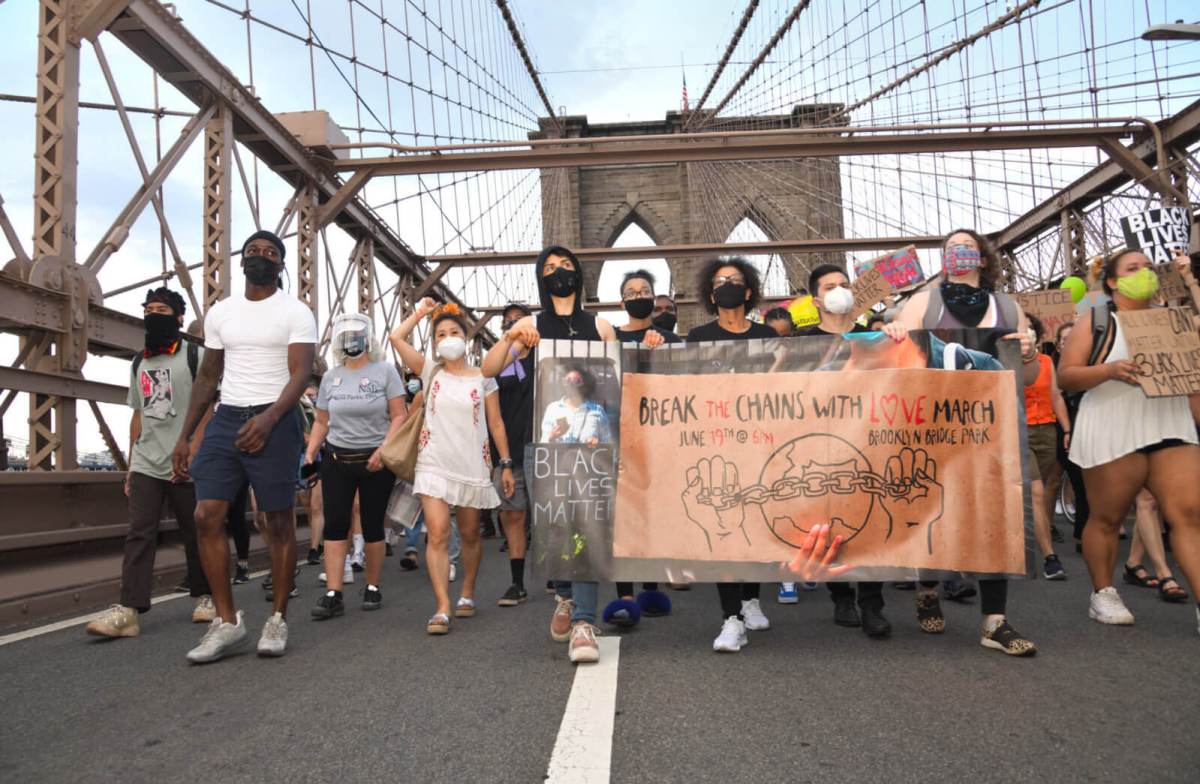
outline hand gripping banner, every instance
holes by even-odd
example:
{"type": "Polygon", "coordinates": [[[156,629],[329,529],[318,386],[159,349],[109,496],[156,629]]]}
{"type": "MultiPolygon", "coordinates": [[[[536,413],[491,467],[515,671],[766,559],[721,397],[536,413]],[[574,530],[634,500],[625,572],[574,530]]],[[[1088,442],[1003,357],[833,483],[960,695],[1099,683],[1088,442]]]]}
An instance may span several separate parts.
{"type": "Polygon", "coordinates": [[[526,456],[534,534],[533,559],[551,579],[700,581],[787,580],[783,565],[793,560],[811,528],[824,524],[843,541],[838,561],[854,568],[838,580],[938,579],[960,575],[1024,575],[1031,569],[1023,398],[1020,385],[1018,347],[985,330],[914,332],[900,343],[880,333],[665,346],[653,350],[616,344],[545,341],[538,348],[534,443],[526,456]]]}

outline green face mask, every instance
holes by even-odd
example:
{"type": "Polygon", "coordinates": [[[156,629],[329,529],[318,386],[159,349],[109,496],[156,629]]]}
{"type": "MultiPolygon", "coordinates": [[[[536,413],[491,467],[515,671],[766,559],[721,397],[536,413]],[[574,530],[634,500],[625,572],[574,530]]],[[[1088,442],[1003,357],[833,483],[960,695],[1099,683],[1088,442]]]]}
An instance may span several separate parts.
{"type": "Polygon", "coordinates": [[[1135,273],[1119,278],[1117,282],[1117,290],[1127,298],[1137,301],[1148,301],[1159,291],[1159,284],[1158,277],[1152,269],[1145,267],[1135,273]]]}

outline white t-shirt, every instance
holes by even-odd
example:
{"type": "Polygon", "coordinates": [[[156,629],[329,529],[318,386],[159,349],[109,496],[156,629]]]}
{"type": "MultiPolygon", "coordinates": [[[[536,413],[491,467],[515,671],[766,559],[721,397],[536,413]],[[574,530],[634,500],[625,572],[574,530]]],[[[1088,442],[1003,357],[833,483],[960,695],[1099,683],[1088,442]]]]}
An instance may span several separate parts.
{"type": "Polygon", "coordinates": [[[213,305],[205,319],[205,348],[224,351],[224,370],[220,388],[220,399],[223,404],[234,406],[251,406],[275,403],[290,379],[287,358],[289,344],[298,343],[316,344],[318,339],[314,314],[305,304],[280,290],[266,300],[250,301],[242,294],[234,295],[213,305]]]}

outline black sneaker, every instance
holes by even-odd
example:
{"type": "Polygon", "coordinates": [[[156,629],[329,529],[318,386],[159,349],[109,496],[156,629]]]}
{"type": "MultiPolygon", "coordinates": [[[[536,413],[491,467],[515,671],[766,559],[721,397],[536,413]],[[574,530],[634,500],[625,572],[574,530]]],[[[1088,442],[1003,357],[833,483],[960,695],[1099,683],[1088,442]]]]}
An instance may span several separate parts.
{"type": "Polygon", "coordinates": [[[400,560],[400,566],[403,570],[408,571],[418,570],[419,566],[417,560],[417,552],[414,550],[408,550],[400,560]]]}
{"type": "Polygon", "coordinates": [[[948,600],[955,601],[964,601],[975,596],[977,592],[976,588],[969,583],[957,580],[946,580],[943,586],[943,597],[948,600]]]}
{"type": "MultiPolygon", "coordinates": [[[[274,596],[273,587],[273,581],[272,577],[269,573],[264,579],[263,583],[264,597],[266,601],[273,601],[274,596]]],[[[299,592],[295,578],[298,577],[300,572],[299,567],[296,567],[293,577],[293,583],[291,591],[289,593],[289,598],[295,598],[299,596],[299,592]]]]}
{"type": "Polygon", "coordinates": [[[394,557],[394,552],[393,545],[390,543],[385,543],[385,557],[394,557]]]}
{"type": "Polygon", "coordinates": [[[354,573],[360,573],[364,571],[364,566],[356,561],[352,560],[351,563],[351,568],[354,573]]]}
{"type": "Polygon", "coordinates": [[[525,589],[514,584],[510,586],[504,594],[498,601],[498,605],[504,607],[518,605],[527,601],[528,597],[527,593],[525,589]]]}
{"type": "Polygon", "coordinates": [[[369,585],[365,587],[363,594],[362,609],[366,611],[381,609],[382,604],[382,594],[378,587],[369,585]]]}
{"type": "Polygon", "coordinates": [[[862,629],[867,636],[873,639],[879,639],[889,637],[893,629],[890,623],[882,613],[882,608],[873,606],[865,606],[860,608],[862,629]]]}
{"type": "Polygon", "coordinates": [[[1043,575],[1046,580],[1054,580],[1059,581],[1068,579],[1066,573],[1057,555],[1051,554],[1044,559],[1043,575]]]}
{"type": "Polygon", "coordinates": [[[860,619],[859,613],[852,597],[848,597],[840,598],[835,601],[834,620],[835,624],[846,627],[859,627],[862,623],[860,619]]]}
{"type": "Polygon", "coordinates": [[[556,595],[556,587],[554,581],[547,581],[545,588],[546,593],[550,595],[556,595]]]}
{"type": "Polygon", "coordinates": [[[180,583],[173,588],[173,592],[178,593],[190,593],[190,587],[186,578],[184,578],[180,583]]]}
{"type": "Polygon", "coordinates": [[[320,554],[316,548],[310,548],[307,554],[306,563],[309,565],[320,565],[321,561],[321,557],[320,554]]]}
{"type": "Polygon", "coordinates": [[[338,615],[342,615],[345,609],[343,597],[340,592],[328,591],[318,598],[316,605],[311,610],[311,616],[315,619],[321,620],[331,618],[338,615]]]}
{"type": "Polygon", "coordinates": [[[1062,534],[1056,526],[1051,525],[1050,530],[1052,542],[1057,543],[1064,543],[1064,538],[1062,534]]]}
{"type": "Polygon", "coordinates": [[[239,565],[236,566],[235,574],[232,580],[232,584],[246,584],[249,580],[248,566],[239,565]]]}
{"type": "Polygon", "coordinates": [[[1031,656],[1037,653],[1035,644],[1018,633],[1005,619],[993,632],[984,632],[981,638],[981,645],[988,648],[994,649],[1013,656],[1031,656]]]}

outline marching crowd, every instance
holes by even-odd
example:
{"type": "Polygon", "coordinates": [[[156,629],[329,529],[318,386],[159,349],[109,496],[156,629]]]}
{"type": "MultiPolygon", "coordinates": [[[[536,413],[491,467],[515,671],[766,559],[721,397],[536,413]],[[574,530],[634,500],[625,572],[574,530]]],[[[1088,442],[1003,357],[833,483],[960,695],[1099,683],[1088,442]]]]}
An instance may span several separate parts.
{"type": "MultiPolygon", "coordinates": [[[[241,247],[245,289],[211,307],[197,336],[184,333],[185,300],[165,287],[149,291],[144,304],[146,344],[131,367],[129,513],[120,602],[87,626],[89,635],[137,637],[139,614],[149,610],[156,543],[163,505],[168,503],[184,541],[194,622],[208,625],[187,658],[194,663],[215,662],[247,641],[249,633],[230,586],[248,580],[249,515],[269,549],[271,573],[264,585],[273,608],[257,643],[259,655],[281,656],[289,643],[286,614],[298,575],[294,510],[298,493],[310,509],[310,563],[324,563],[324,590],[309,611],[315,620],[346,613],[346,586],[361,572],[363,611],[383,606],[383,565],[395,543],[388,509],[400,476],[416,510],[404,535],[402,568],[416,569],[424,530],[424,561],[433,594],[427,633],[441,636],[480,610],[481,520],[495,512],[506,541],[512,583],[496,603],[505,608],[524,603],[530,493],[522,466],[526,448],[535,441],[593,445],[610,439],[610,422],[590,395],[596,381],[585,365],[565,368],[566,393],[534,421],[534,352],[541,339],[636,342],[649,349],[672,343],[878,332],[903,342],[911,329],[967,329],[1013,341],[1021,348],[1035,537],[1046,580],[1066,580],[1053,519],[1063,477],[1074,490],[1077,539],[1092,583],[1088,615],[1102,624],[1130,624],[1135,620],[1114,586],[1125,520],[1135,510],[1134,537],[1121,573],[1125,583],[1155,589],[1166,602],[1193,603],[1200,588],[1200,396],[1146,397],[1120,324],[1122,314],[1155,306],[1159,280],[1145,254],[1124,249],[1104,257],[1092,272],[1105,295],[1052,335],[998,285],[1000,261],[985,237],[968,229],[946,237],[941,278],[910,296],[899,310],[856,322],[847,271],[830,263],[812,269],[808,286],[821,321],[798,329],[787,310],[777,307],[752,320],[764,292],[756,267],[740,257],[714,259],[702,267],[695,289],[712,319],[678,336],[675,303],[645,270],[626,274],[619,292],[628,321],[620,327],[584,310],[583,272],[569,248],[545,248],[535,262],[540,301],[536,310],[517,302],[503,309],[501,336],[476,366],[467,358],[472,326],[458,307],[425,299],[387,338],[404,367],[389,362],[366,314],[341,314],[330,325],[333,366],[316,378],[318,333],[312,310],[282,290],[285,244],[271,232],[257,231],[241,247]],[[427,323],[428,345],[419,350],[410,340],[420,324],[427,323]],[[1165,538],[1191,594],[1170,571],[1165,538]],[[408,446],[407,460],[387,460],[395,443],[408,446]],[[232,580],[227,534],[238,547],[232,580]]],[[[981,645],[1018,657],[1036,653],[1036,645],[1009,622],[1007,579],[896,584],[914,591],[918,628],[933,635],[947,628],[940,601],[980,594],[981,645]]],[[[546,585],[556,599],[548,630],[574,663],[598,661],[598,582],[557,582],[546,585]]],[[[769,624],[758,582],[716,584],[721,619],[713,650],[736,653],[769,624]]],[[[880,582],[828,582],[834,622],[882,639],[891,633],[880,582]]],[[[849,570],[836,562],[840,541],[818,525],[790,567],[798,582],[778,585],[779,603],[797,602],[797,591],[849,570]]],[[[620,626],[672,611],[669,597],[655,584],[621,584],[601,619],[620,626]]],[[[1200,307],[1194,264],[1184,255],[1175,260],[1193,307],[1200,307]]]]}

